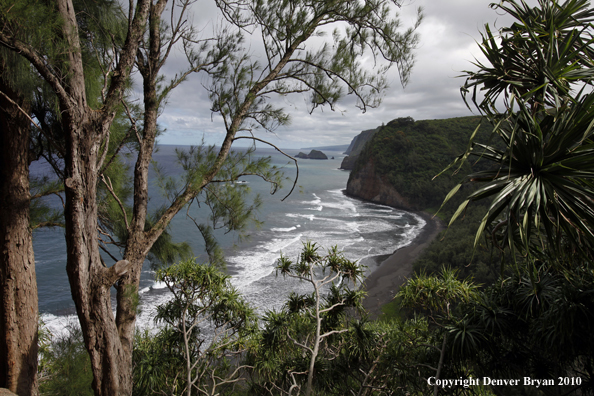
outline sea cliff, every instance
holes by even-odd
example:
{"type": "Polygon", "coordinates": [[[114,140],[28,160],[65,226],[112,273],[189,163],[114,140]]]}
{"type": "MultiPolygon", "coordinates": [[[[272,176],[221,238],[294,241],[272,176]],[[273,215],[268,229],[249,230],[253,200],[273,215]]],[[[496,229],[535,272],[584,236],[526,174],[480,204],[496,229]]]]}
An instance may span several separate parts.
{"type": "Polygon", "coordinates": [[[348,182],[346,191],[347,195],[359,198],[364,200],[405,210],[414,210],[418,209],[413,205],[395,189],[393,185],[389,182],[386,176],[377,173],[373,160],[365,162],[358,171],[351,174],[348,182]]]}
{"type": "MultiPolygon", "coordinates": [[[[480,123],[480,117],[466,117],[438,120],[426,120],[416,121],[410,117],[395,119],[373,130],[372,136],[363,147],[353,165],[346,189],[347,195],[365,200],[406,210],[438,209],[449,191],[458,183],[462,182],[462,176],[480,168],[483,163],[475,164],[465,163],[458,173],[447,172],[436,178],[453,160],[465,150],[470,136],[480,123]]],[[[479,137],[488,136],[489,128],[483,125],[479,130],[479,137]]]]}
{"type": "Polygon", "coordinates": [[[363,131],[361,133],[354,137],[345,153],[347,155],[343,160],[341,164],[340,169],[348,170],[352,170],[358,156],[364,148],[367,142],[371,140],[373,136],[381,127],[377,128],[363,131]]]}

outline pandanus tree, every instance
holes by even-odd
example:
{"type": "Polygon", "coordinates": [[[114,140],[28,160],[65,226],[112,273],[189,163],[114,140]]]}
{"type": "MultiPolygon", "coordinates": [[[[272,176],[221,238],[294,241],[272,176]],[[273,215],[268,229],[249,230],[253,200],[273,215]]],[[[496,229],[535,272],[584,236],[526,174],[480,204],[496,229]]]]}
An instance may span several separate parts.
{"type": "MultiPolygon", "coordinates": [[[[578,252],[591,259],[594,240],[594,192],[592,182],[594,175],[594,148],[592,144],[594,113],[592,106],[594,99],[590,93],[594,74],[593,26],[594,12],[587,0],[548,1],[539,0],[537,7],[531,8],[525,2],[507,1],[491,6],[516,18],[513,24],[494,34],[487,24],[479,46],[488,63],[476,62],[478,70],[466,72],[467,79],[461,91],[467,105],[471,101],[493,126],[492,140],[487,143],[475,142],[473,136],[466,152],[454,162],[465,161],[470,155],[492,161],[492,169],[468,175],[466,182],[477,184],[477,189],[461,204],[451,221],[463,212],[470,201],[491,198],[492,202],[480,225],[476,239],[487,229],[491,230],[493,242],[497,248],[507,246],[524,254],[541,250],[578,252]]],[[[449,194],[446,201],[459,189],[459,184],[449,194]]]]}
{"type": "MultiPolygon", "coordinates": [[[[160,389],[136,386],[137,390],[147,393],[159,391],[191,395],[195,394],[212,395],[219,394],[224,389],[244,380],[245,371],[249,366],[232,364],[238,361],[246,349],[247,339],[257,330],[257,320],[252,308],[245,302],[237,290],[230,283],[229,276],[213,265],[198,264],[192,259],[158,270],[155,278],[165,283],[174,296],[166,303],[157,307],[156,321],[166,324],[157,337],[171,341],[170,351],[181,351],[178,356],[177,364],[167,368],[176,373],[175,378],[169,378],[159,384],[160,389]]],[[[137,370],[142,378],[143,364],[137,370]]]]}
{"type": "MultiPolygon", "coordinates": [[[[402,305],[424,310],[428,313],[431,322],[441,328],[441,348],[434,345],[427,345],[427,347],[432,348],[439,352],[439,359],[437,365],[432,368],[435,372],[434,376],[436,380],[440,380],[447,351],[448,338],[450,334],[444,330],[444,324],[452,320],[454,308],[461,303],[475,300],[477,296],[477,286],[468,280],[459,280],[456,275],[457,271],[444,267],[438,277],[419,274],[412,278],[401,288],[396,297],[401,298],[402,305]]],[[[437,396],[439,387],[435,383],[432,395],[437,396]]],[[[461,334],[455,334],[453,338],[458,338],[461,334]]]]}
{"type": "Polygon", "coordinates": [[[316,243],[306,242],[296,261],[282,255],[279,259],[276,268],[277,274],[304,282],[313,290],[310,294],[291,293],[281,312],[271,310],[265,314],[264,320],[265,324],[253,359],[257,375],[266,380],[258,385],[271,393],[284,395],[301,394],[308,396],[314,394],[317,387],[315,379],[322,376],[318,367],[327,365],[324,361],[335,359],[341,348],[333,345],[338,336],[349,331],[345,318],[347,314],[361,308],[361,302],[365,294],[363,290],[354,290],[360,285],[364,270],[361,265],[348,259],[335,247],[329,248],[325,254],[321,254],[319,247],[316,243]]]}
{"type": "MultiPolygon", "coordinates": [[[[582,394],[591,394],[590,380],[592,376],[591,345],[583,338],[592,326],[591,268],[594,239],[594,138],[594,96],[591,92],[593,76],[594,11],[587,0],[548,1],[539,0],[537,7],[529,7],[525,2],[507,0],[492,6],[511,15],[516,22],[494,34],[488,25],[479,45],[488,63],[476,62],[478,70],[466,72],[467,81],[461,90],[467,105],[471,101],[493,126],[492,140],[486,143],[475,142],[473,136],[466,152],[456,159],[455,164],[473,156],[491,161],[493,168],[468,175],[466,181],[475,185],[475,189],[459,207],[451,221],[460,215],[471,201],[490,199],[490,204],[477,232],[475,244],[488,229],[487,240],[497,249],[510,249],[516,259],[513,273],[503,272],[498,282],[461,307],[456,315],[444,325],[452,341],[453,358],[478,372],[517,373],[539,378],[580,377],[580,383],[567,383],[565,388],[550,388],[554,394],[568,394],[579,389],[582,394]]],[[[446,200],[459,190],[457,185],[446,200]]]]}

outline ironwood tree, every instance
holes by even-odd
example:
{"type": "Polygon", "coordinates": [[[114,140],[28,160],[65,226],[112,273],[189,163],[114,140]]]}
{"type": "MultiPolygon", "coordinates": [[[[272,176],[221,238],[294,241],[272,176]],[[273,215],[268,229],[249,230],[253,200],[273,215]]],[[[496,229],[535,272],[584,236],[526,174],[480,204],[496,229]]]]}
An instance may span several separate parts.
{"type": "Polygon", "coordinates": [[[3,357],[0,361],[0,386],[19,394],[29,394],[37,392],[37,323],[38,317],[37,288],[29,211],[30,192],[29,185],[29,148],[30,120],[28,113],[31,105],[30,98],[19,93],[14,75],[8,72],[9,56],[2,51],[3,56],[0,60],[0,155],[0,242],[0,292],[2,296],[0,307],[0,353],[3,357]]]}
{"type": "Polygon", "coordinates": [[[109,137],[110,127],[121,99],[143,33],[150,2],[140,0],[135,7],[130,8],[130,22],[126,41],[118,54],[118,60],[110,76],[104,100],[99,109],[91,108],[86,99],[85,73],[75,11],[71,1],[58,1],[46,7],[41,4],[19,3],[2,3],[2,30],[0,34],[0,42],[7,48],[17,52],[29,62],[50,86],[58,99],[62,126],[65,137],[64,157],[65,181],[65,224],[67,251],[67,268],[72,293],[95,375],[94,387],[97,394],[118,394],[131,388],[130,381],[126,381],[126,369],[120,370],[126,363],[117,329],[111,317],[110,287],[126,269],[125,261],[106,269],[99,253],[97,234],[97,209],[96,194],[98,171],[104,162],[105,144],[109,137]],[[46,56],[47,48],[34,47],[27,41],[25,25],[40,13],[61,17],[53,32],[64,49],[54,56],[46,56]]]}
{"type": "MultiPolygon", "coordinates": [[[[407,81],[413,62],[412,50],[417,42],[416,25],[401,33],[394,2],[383,0],[360,2],[343,1],[315,2],[250,1],[216,2],[229,25],[211,40],[196,44],[191,30],[185,30],[183,17],[167,26],[161,17],[169,2],[140,0],[127,6],[128,24],[124,44],[102,49],[100,55],[105,60],[100,100],[89,100],[79,23],[71,0],[60,0],[50,5],[2,2],[0,44],[24,57],[50,87],[57,99],[63,136],[63,178],[65,193],[65,225],[67,248],[67,272],[86,347],[90,355],[94,376],[93,387],[96,394],[132,394],[132,347],[135,324],[139,275],[145,258],[176,214],[200,195],[216,210],[236,198],[226,183],[248,174],[255,174],[276,184],[280,175],[264,161],[247,157],[232,157],[231,144],[240,139],[262,140],[254,135],[257,126],[269,131],[289,120],[286,113],[267,102],[271,96],[310,92],[312,109],[328,104],[332,109],[343,95],[354,94],[361,109],[378,105],[381,93],[387,87],[385,74],[392,65],[397,65],[403,82],[407,81]],[[180,157],[185,174],[181,189],[171,191],[171,202],[150,221],[148,215],[148,170],[155,144],[157,118],[166,97],[192,72],[209,72],[212,83],[208,85],[213,111],[220,114],[225,124],[225,136],[218,149],[202,147],[180,157]],[[134,172],[132,208],[130,213],[104,173],[111,163],[112,129],[117,112],[123,107],[130,113],[130,135],[115,144],[120,148],[130,137],[139,148],[134,172]],[[120,206],[124,233],[110,236],[125,245],[123,257],[108,267],[100,253],[98,191],[101,182],[120,206]],[[36,26],[30,22],[41,13],[55,16],[54,41],[61,49],[55,52],[28,41],[25,26],[36,26]],[[172,50],[179,42],[187,51],[189,67],[162,88],[159,72],[172,50]],[[138,118],[123,99],[129,76],[135,66],[143,77],[143,105],[138,118]],[[259,33],[266,51],[266,63],[254,62],[240,43],[246,31],[259,33]],[[379,66],[374,71],[365,70],[361,60],[367,54],[373,55],[379,66]],[[332,30],[331,38],[320,48],[313,48],[312,40],[332,30]],[[116,317],[112,312],[110,289],[114,284],[117,289],[116,317]]],[[[224,212],[225,224],[240,227],[250,216],[241,216],[249,207],[239,205],[239,209],[224,212]]],[[[209,238],[209,228],[202,227],[201,231],[209,238]]],[[[181,4],[185,11],[190,2],[181,4]]]]}

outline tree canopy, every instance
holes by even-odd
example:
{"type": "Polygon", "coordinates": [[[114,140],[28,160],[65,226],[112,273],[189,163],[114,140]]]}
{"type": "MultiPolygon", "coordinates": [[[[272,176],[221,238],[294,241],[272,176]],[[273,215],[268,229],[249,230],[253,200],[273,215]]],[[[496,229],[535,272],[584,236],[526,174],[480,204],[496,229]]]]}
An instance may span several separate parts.
{"type": "MultiPolygon", "coordinates": [[[[132,394],[132,355],[139,276],[145,257],[155,247],[168,245],[165,232],[172,218],[183,208],[194,202],[204,202],[212,211],[211,222],[240,230],[256,208],[245,203],[240,189],[230,189],[228,184],[247,174],[255,174],[278,186],[281,175],[264,161],[231,153],[232,144],[239,139],[266,142],[254,134],[258,127],[268,131],[288,121],[288,114],[271,104],[270,97],[292,93],[310,93],[311,110],[326,105],[332,108],[343,95],[354,94],[361,109],[377,105],[386,85],[385,72],[395,64],[406,83],[414,60],[412,52],[419,39],[415,31],[421,18],[408,29],[401,29],[395,8],[398,1],[374,0],[361,3],[348,1],[315,2],[301,1],[218,1],[222,28],[206,38],[198,37],[200,29],[189,25],[186,18],[192,1],[173,2],[140,0],[125,5],[106,1],[91,5],[115,7],[115,11],[91,19],[70,0],[62,0],[50,4],[21,1],[0,3],[0,45],[18,55],[43,80],[44,88],[39,90],[42,99],[60,111],[35,113],[19,108],[34,122],[55,126],[55,132],[42,135],[64,187],[64,221],[67,246],[67,274],[94,376],[93,387],[96,394],[132,394]],[[171,202],[152,215],[148,211],[148,171],[159,130],[158,117],[168,97],[192,73],[205,73],[210,80],[206,85],[214,111],[224,119],[225,135],[217,148],[200,147],[179,157],[185,171],[181,185],[165,182],[171,202]],[[187,67],[166,84],[160,73],[169,56],[180,47],[187,57],[187,67]],[[266,54],[264,63],[255,61],[243,43],[244,37],[258,31],[266,54]],[[131,73],[137,69],[142,79],[142,104],[131,104],[127,96],[131,73]],[[127,173],[117,159],[126,145],[136,156],[131,182],[115,177],[127,173]],[[370,54],[380,66],[374,71],[366,70],[361,59],[370,54]],[[320,49],[312,45],[313,38],[322,37],[331,29],[333,34],[320,49]],[[117,289],[115,319],[112,313],[111,286],[117,289]],[[121,255],[107,249],[110,244],[120,247],[121,255]]],[[[212,238],[210,225],[200,224],[211,260],[221,262],[212,238]]],[[[164,259],[172,255],[156,254],[164,259]]]]}

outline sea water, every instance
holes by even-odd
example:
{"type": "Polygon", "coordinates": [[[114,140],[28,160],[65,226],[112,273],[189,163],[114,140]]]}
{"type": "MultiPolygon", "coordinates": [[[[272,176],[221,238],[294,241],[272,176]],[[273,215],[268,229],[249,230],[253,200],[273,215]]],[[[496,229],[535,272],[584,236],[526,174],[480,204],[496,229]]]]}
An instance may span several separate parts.
{"type": "MultiPolygon", "coordinates": [[[[270,185],[258,177],[252,176],[242,178],[241,187],[249,187],[252,194],[260,194],[264,202],[257,216],[263,226],[249,228],[247,240],[238,240],[237,235],[220,230],[216,235],[225,251],[228,271],[232,282],[259,313],[281,309],[289,292],[308,293],[312,291],[308,283],[276,276],[275,265],[281,254],[295,261],[305,242],[315,242],[320,248],[320,253],[336,245],[348,259],[357,260],[371,271],[377,266],[381,258],[408,244],[418,235],[425,223],[418,215],[389,207],[365,202],[346,196],[344,192],[350,172],[338,169],[344,153],[328,151],[329,160],[298,160],[299,176],[295,190],[289,197],[282,201],[292,186],[297,171],[292,161],[275,150],[259,148],[255,155],[272,157],[272,164],[282,167],[287,178],[282,189],[270,196],[270,185]]],[[[58,333],[70,322],[76,322],[74,307],[65,270],[66,262],[64,234],[62,229],[47,229],[34,232],[34,245],[38,283],[39,307],[43,320],[53,333],[58,333]]],[[[154,308],[171,297],[165,285],[156,283],[150,261],[146,260],[142,272],[140,290],[141,305],[137,323],[139,327],[154,328],[154,308]]],[[[186,213],[195,218],[206,220],[208,207],[193,205],[187,212],[185,208],[173,219],[170,229],[175,242],[188,242],[197,257],[204,259],[204,244],[200,233],[186,213]]],[[[174,177],[180,175],[180,168],[176,161],[175,146],[161,146],[154,156],[164,173],[174,177]]],[[[153,177],[150,194],[152,209],[168,202],[160,193],[153,177]]],[[[299,150],[285,150],[288,155],[296,155],[299,150]]],[[[34,171],[43,172],[39,167],[34,171]]]]}

